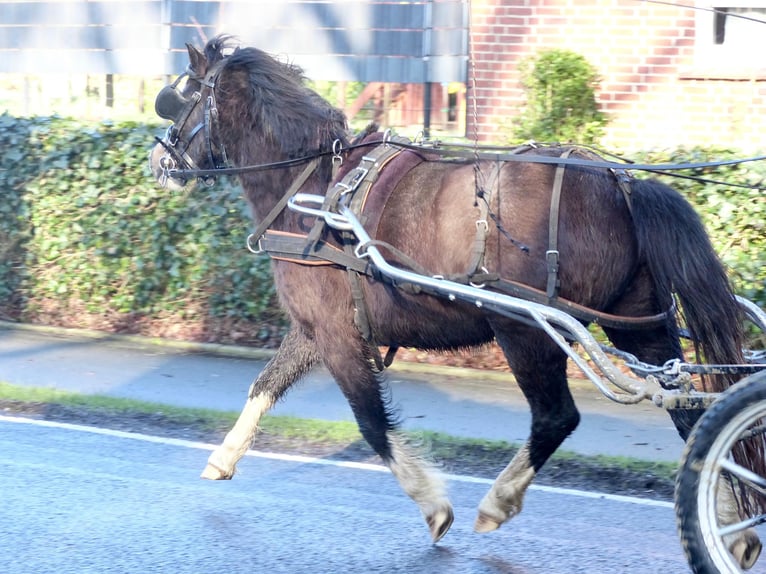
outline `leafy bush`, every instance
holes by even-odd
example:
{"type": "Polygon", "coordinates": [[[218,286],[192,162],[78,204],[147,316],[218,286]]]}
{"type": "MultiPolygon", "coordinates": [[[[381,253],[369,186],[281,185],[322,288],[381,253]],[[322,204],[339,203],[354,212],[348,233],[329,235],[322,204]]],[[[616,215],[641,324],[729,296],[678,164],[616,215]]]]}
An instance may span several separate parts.
{"type": "MultiPolygon", "coordinates": [[[[3,114],[0,118],[0,245],[0,318],[221,342],[234,342],[267,346],[277,343],[286,325],[277,305],[267,256],[252,256],[243,246],[252,224],[238,187],[222,182],[211,188],[198,188],[178,193],[158,188],[149,172],[146,157],[159,128],[127,123],[117,125],[83,124],[58,118],[16,119],[3,114]]],[[[700,213],[739,293],[766,308],[766,200],[764,192],[673,178],[667,182],[686,195],[700,213]]],[[[695,174],[731,183],[759,186],[766,182],[766,164],[748,163],[695,174]]],[[[656,163],[698,161],[739,157],[735,150],[696,149],[647,154],[639,161],[656,163]]]]}
{"type": "Polygon", "coordinates": [[[281,331],[285,321],[277,310],[268,257],[255,257],[243,247],[251,224],[239,188],[224,182],[212,188],[196,188],[179,194],[158,188],[148,170],[147,153],[159,128],[132,124],[84,126],[61,118],[16,119],[0,115],[0,186],[7,191],[0,207],[0,244],[3,250],[0,268],[0,315],[18,319],[133,331],[145,329],[201,338],[219,337],[267,342],[281,331]]]}
{"type": "Polygon", "coordinates": [[[573,52],[559,49],[548,49],[521,61],[520,68],[521,83],[526,93],[526,104],[520,115],[513,119],[512,137],[518,141],[532,140],[540,142],[571,142],[585,144],[596,143],[603,134],[603,129],[608,119],[598,108],[595,95],[599,78],[593,66],[582,56],[573,52]]]}

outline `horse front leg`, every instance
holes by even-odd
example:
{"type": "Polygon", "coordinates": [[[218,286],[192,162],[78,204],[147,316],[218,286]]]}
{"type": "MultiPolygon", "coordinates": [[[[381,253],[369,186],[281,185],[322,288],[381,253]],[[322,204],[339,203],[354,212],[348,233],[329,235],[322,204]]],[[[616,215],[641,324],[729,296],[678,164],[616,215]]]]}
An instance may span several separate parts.
{"type": "Polygon", "coordinates": [[[450,528],[454,518],[452,507],[447,497],[445,484],[434,468],[424,460],[417,448],[410,444],[398,428],[398,424],[390,410],[381,376],[372,370],[372,352],[352,325],[344,335],[339,328],[332,331],[332,339],[327,346],[322,345],[322,356],[325,365],[333,376],[351,406],[361,434],[390,470],[404,491],[418,506],[427,524],[434,542],[440,540],[450,528]]]}
{"type": "Polygon", "coordinates": [[[207,464],[201,475],[202,478],[214,480],[231,479],[235,472],[236,464],[251,446],[258,429],[258,423],[263,416],[287,390],[290,386],[311,369],[319,361],[315,345],[299,328],[294,326],[284,338],[277,352],[251,386],[246,403],[235,424],[225,437],[221,445],[215,449],[208,459],[207,464]]]}
{"type": "Polygon", "coordinates": [[[566,355],[538,331],[515,330],[523,336],[508,337],[503,333],[496,334],[499,343],[510,363],[516,379],[530,406],[532,417],[530,437],[507,466],[497,477],[490,490],[481,501],[474,527],[475,531],[482,533],[492,531],[521,512],[524,496],[530,484],[543,465],[578,424],[580,418],[567,384],[566,373],[566,355]]]}

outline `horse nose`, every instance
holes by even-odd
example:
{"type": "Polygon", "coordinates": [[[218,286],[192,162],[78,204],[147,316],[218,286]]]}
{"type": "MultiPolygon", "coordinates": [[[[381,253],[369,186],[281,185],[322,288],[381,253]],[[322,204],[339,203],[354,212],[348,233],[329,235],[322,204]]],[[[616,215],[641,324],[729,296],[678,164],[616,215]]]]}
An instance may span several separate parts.
{"type": "Polygon", "coordinates": [[[158,143],[151,150],[148,157],[150,169],[154,177],[162,188],[174,191],[182,189],[186,185],[186,180],[178,179],[170,176],[169,172],[177,167],[175,161],[167,152],[162,145],[158,143]]]}

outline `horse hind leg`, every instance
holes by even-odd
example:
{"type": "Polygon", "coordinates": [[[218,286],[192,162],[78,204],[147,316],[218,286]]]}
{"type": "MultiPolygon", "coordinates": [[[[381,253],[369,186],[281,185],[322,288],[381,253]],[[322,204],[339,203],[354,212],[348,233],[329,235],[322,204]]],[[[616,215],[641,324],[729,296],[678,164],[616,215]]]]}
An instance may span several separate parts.
{"type": "Polygon", "coordinates": [[[524,496],[530,484],[543,465],[578,424],[580,418],[567,384],[566,373],[566,355],[543,333],[536,329],[504,325],[503,330],[496,329],[496,338],[510,364],[516,379],[529,404],[532,417],[530,436],[503,471],[497,477],[490,490],[481,501],[474,527],[476,532],[484,533],[492,531],[522,511],[524,496]],[[513,336],[506,335],[513,328],[513,336]]]}
{"type": "Polygon", "coordinates": [[[237,462],[241,459],[250,447],[257,432],[259,421],[292,384],[309,371],[318,360],[315,345],[297,327],[293,327],[285,337],[277,352],[251,386],[246,403],[235,424],[225,437],[221,445],[216,448],[210,456],[206,466],[201,475],[203,479],[218,480],[231,479],[235,472],[237,462]]]}
{"type": "Polygon", "coordinates": [[[380,375],[373,372],[370,350],[354,331],[343,338],[336,329],[331,345],[323,348],[322,356],[325,364],[350,404],[362,436],[384,462],[405,492],[418,506],[429,528],[433,542],[438,542],[446,533],[452,524],[454,516],[451,504],[447,498],[445,484],[433,466],[425,461],[418,450],[398,429],[398,425],[390,411],[380,375]]]}

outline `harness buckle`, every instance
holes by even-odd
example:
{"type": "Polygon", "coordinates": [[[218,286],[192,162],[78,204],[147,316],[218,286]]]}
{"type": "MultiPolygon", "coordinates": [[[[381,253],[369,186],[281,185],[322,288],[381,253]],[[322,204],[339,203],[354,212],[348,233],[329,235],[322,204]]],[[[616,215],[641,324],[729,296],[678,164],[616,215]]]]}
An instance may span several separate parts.
{"type": "Polygon", "coordinates": [[[335,170],[343,164],[343,159],[342,155],[343,147],[342,143],[340,139],[334,139],[332,146],[332,154],[333,152],[332,161],[335,170]]]}
{"type": "MultiPolygon", "coordinates": [[[[482,289],[486,286],[486,282],[478,283],[474,283],[476,282],[469,281],[469,285],[475,288],[482,289]]],[[[486,275],[489,273],[488,269],[485,267],[481,267],[480,271],[481,271],[486,275]]]]}
{"type": "Polygon", "coordinates": [[[559,285],[558,273],[559,269],[559,250],[546,250],[546,259],[548,278],[546,292],[547,296],[552,299],[556,297],[559,285]]]}
{"type": "Polygon", "coordinates": [[[354,192],[367,175],[369,173],[369,169],[357,166],[350,174],[345,177],[343,181],[337,182],[335,186],[343,190],[340,195],[345,195],[354,192]]]}

